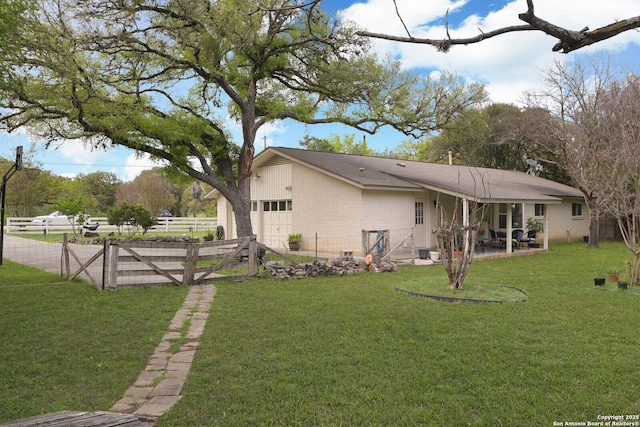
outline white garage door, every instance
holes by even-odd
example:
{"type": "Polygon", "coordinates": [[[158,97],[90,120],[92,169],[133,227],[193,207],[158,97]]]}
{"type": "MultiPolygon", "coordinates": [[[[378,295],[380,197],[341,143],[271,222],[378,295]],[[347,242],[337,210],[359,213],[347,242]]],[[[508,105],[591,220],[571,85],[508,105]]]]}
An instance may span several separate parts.
{"type": "Polygon", "coordinates": [[[289,234],[292,233],[292,207],[291,200],[282,200],[278,201],[264,201],[262,213],[262,237],[259,241],[276,250],[281,250],[285,247],[288,247],[287,239],[289,234]]]}

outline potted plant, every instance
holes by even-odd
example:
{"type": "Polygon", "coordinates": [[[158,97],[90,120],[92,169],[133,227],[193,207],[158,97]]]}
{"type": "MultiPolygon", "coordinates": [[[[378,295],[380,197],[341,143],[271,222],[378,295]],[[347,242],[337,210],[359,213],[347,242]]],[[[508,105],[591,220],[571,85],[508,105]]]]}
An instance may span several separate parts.
{"type": "Polygon", "coordinates": [[[611,282],[618,282],[619,280],[619,271],[617,268],[613,267],[608,270],[608,280],[611,282]]]}
{"type": "Polygon", "coordinates": [[[207,231],[203,237],[203,240],[206,241],[212,241],[215,239],[215,235],[214,232],[210,231],[207,231]]]}
{"type": "Polygon", "coordinates": [[[288,237],[289,249],[292,251],[297,251],[300,249],[300,245],[302,240],[302,234],[298,233],[292,233],[294,234],[289,234],[288,237]]]}

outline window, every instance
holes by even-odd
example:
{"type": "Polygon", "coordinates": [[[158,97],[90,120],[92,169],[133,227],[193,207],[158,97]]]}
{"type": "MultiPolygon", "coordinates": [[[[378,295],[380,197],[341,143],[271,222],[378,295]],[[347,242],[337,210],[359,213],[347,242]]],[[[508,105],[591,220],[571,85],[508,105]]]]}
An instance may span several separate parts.
{"type": "Polygon", "coordinates": [[[535,204],[534,211],[534,216],[539,217],[543,217],[545,214],[545,205],[543,204],[535,204]]]}
{"type": "Polygon", "coordinates": [[[512,204],[512,227],[515,228],[522,228],[523,226],[523,205],[520,203],[514,203],[516,204],[512,204]]]}
{"type": "Polygon", "coordinates": [[[258,202],[256,201],[252,201],[251,204],[251,211],[258,211],[258,202]]]}
{"type": "Polygon", "coordinates": [[[583,204],[581,203],[572,203],[572,217],[582,217],[583,213],[583,204]]]}
{"type": "MultiPolygon", "coordinates": [[[[292,211],[292,200],[280,200],[278,201],[263,201],[263,211],[265,212],[288,211],[292,211]]],[[[256,204],[255,205],[257,211],[257,202],[251,202],[256,204]]]]}
{"type": "Polygon", "coordinates": [[[507,208],[505,203],[500,203],[499,206],[499,222],[498,227],[501,229],[505,229],[507,226],[507,208]]]}
{"type": "Polygon", "coordinates": [[[424,224],[424,202],[415,202],[415,225],[420,225],[424,224]]]}

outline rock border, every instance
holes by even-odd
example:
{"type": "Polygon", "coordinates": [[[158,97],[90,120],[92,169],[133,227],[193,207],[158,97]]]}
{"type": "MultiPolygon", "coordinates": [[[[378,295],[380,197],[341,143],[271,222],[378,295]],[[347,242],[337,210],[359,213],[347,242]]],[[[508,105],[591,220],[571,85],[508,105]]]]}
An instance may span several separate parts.
{"type": "Polygon", "coordinates": [[[398,287],[394,287],[394,290],[412,296],[431,299],[438,301],[451,303],[456,302],[481,303],[510,303],[525,302],[529,299],[529,294],[524,290],[513,286],[501,285],[501,287],[513,289],[524,294],[526,297],[520,300],[512,301],[493,300],[489,300],[466,298],[459,298],[425,294],[407,290],[398,287]]]}

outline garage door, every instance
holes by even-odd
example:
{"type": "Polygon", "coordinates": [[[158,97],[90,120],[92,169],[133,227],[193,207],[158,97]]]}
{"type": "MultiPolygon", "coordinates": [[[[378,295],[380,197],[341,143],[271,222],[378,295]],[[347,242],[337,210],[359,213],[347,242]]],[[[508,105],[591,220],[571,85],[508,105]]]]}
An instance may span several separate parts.
{"type": "Polygon", "coordinates": [[[276,250],[281,250],[288,245],[287,242],[288,236],[292,231],[292,205],[291,200],[282,200],[278,201],[264,201],[262,215],[262,237],[259,241],[276,250]]]}

